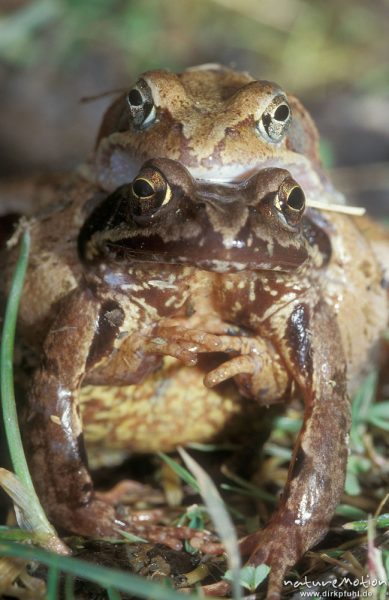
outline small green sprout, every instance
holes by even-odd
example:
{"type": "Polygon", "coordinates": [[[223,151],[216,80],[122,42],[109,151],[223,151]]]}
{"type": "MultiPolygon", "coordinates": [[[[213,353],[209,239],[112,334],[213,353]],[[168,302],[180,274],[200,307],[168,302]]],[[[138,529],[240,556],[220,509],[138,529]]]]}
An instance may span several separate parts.
{"type": "MultiPolygon", "coordinates": [[[[253,593],[258,587],[267,577],[270,571],[270,567],[266,564],[262,564],[255,567],[253,566],[247,566],[243,567],[240,571],[240,578],[239,576],[240,583],[243,587],[253,593]]],[[[224,575],[224,579],[232,582],[232,574],[229,569],[224,575]]]]}

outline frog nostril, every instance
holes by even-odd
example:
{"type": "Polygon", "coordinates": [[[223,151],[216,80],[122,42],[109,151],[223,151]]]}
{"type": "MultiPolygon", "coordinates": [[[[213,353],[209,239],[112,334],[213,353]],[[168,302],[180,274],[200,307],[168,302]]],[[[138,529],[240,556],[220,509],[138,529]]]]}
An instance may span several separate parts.
{"type": "Polygon", "coordinates": [[[276,110],[274,114],[274,118],[279,121],[284,121],[289,117],[290,111],[289,107],[285,104],[281,104],[276,110]]]}
{"type": "Polygon", "coordinates": [[[138,179],[136,180],[135,180],[132,187],[133,187],[133,191],[135,195],[141,198],[151,197],[154,193],[154,189],[151,184],[147,181],[143,179],[138,179]]]}

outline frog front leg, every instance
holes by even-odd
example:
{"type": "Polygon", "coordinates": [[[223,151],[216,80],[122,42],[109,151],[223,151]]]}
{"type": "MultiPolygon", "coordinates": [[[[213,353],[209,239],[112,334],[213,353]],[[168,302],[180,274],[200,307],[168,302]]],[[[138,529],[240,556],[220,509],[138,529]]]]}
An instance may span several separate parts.
{"type": "MultiPolygon", "coordinates": [[[[181,549],[183,540],[195,538],[199,548],[206,551],[213,536],[208,532],[194,530],[188,527],[160,526],[156,524],[140,522],[136,514],[123,513],[117,518],[115,509],[109,501],[94,491],[93,484],[89,473],[84,445],[78,402],[78,392],[85,375],[92,367],[111,355],[115,339],[120,336],[120,325],[125,316],[119,305],[109,298],[98,299],[89,289],[72,292],[66,300],[48,334],[44,344],[41,366],[35,373],[29,395],[24,431],[24,437],[33,479],[39,496],[49,516],[57,526],[80,535],[89,536],[117,536],[117,528],[124,528],[153,542],[162,543],[176,549],[181,549]]],[[[132,364],[135,373],[145,357],[136,343],[132,364]]]]}
{"type": "Polygon", "coordinates": [[[289,371],[303,393],[305,408],[303,425],[295,445],[282,500],[265,529],[247,537],[241,545],[243,555],[249,555],[248,564],[255,565],[265,563],[271,566],[268,588],[268,597],[274,599],[279,597],[286,571],[298,561],[306,551],[318,542],[325,534],[343,491],[348,451],[347,441],[350,424],[350,405],[347,392],[346,365],[340,334],[336,320],[331,310],[325,302],[320,301],[311,306],[303,302],[296,302],[277,312],[269,321],[269,333],[284,360],[289,371]],[[276,331],[282,331],[283,335],[278,337],[276,331]]]}
{"type": "Polygon", "coordinates": [[[227,354],[228,358],[204,376],[204,383],[207,387],[211,388],[233,377],[242,395],[256,399],[260,404],[267,405],[283,401],[286,392],[290,387],[290,378],[281,359],[272,342],[258,337],[209,333],[198,329],[186,329],[182,327],[161,325],[157,327],[148,341],[143,341],[143,347],[155,354],[172,356],[190,366],[196,364],[201,353],[220,353],[227,354]]]}
{"type": "Polygon", "coordinates": [[[77,394],[93,351],[102,307],[90,291],[86,290],[72,294],[58,315],[45,340],[41,365],[34,376],[28,399],[27,415],[24,428],[24,434],[33,479],[39,496],[50,518],[58,525],[65,529],[86,535],[94,534],[101,535],[112,534],[115,521],[115,512],[112,506],[95,498],[91,478],[88,470],[77,398],[77,394]]]}

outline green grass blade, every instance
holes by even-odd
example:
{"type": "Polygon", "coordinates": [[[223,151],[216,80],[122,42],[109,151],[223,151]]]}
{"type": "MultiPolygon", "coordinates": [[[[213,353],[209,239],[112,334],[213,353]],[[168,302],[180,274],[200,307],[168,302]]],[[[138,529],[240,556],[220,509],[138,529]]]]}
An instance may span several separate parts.
{"type": "Polygon", "coordinates": [[[65,578],[64,591],[64,600],[75,600],[74,591],[74,576],[72,575],[67,574],[65,578]]]}
{"type": "Polygon", "coordinates": [[[60,574],[59,568],[53,567],[49,569],[47,580],[47,600],[57,600],[58,594],[59,572],[60,574]]]}
{"type": "Polygon", "coordinates": [[[119,592],[117,592],[114,588],[110,587],[108,589],[107,587],[107,592],[109,600],[121,600],[121,596],[119,592]]]}
{"type": "Polygon", "coordinates": [[[255,490],[251,490],[242,488],[241,487],[228,484],[221,484],[221,488],[227,491],[233,492],[237,493],[241,495],[260,499],[268,502],[275,503],[276,501],[276,496],[268,493],[259,489],[255,490]]]}
{"type": "MultiPolygon", "coordinates": [[[[365,519],[367,520],[362,520],[350,522],[343,525],[343,528],[346,529],[360,532],[364,532],[368,530],[369,520],[365,519]]],[[[371,519],[372,522],[377,529],[389,527],[389,513],[387,513],[371,519]]]]}
{"type": "Polygon", "coordinates": [[[0,556],[15,557],[31,561],[37,561],[49,567],[54,567],[74,576],[97,584],[105,588],[111,588],[126,593],[133,594],[141,598],[157,600],[188,600],[201,599],[198,595],[182,594],[136,575],[131,574],[111,568],[105,567],[67,556],[61,556],[35,547],[3,541],[0,544],[0,556]]]}
{"type": "Polygon", "coordinates": [[[28,260],[30,245],[30,234],[26,228],[22,238],[20,254],[13,278],[5,312],[0,355],[0,368],[2,409],[8,446],[14,471],[22,485],[27,491],[31,499],[31,512],[34,524],[34,532],[46,539],[49,546],[53,545],[57,550],[61,552],[61,544],[57,538],[55,531],[47,519],[45,514],[36,495],[29,471],[24,453],[18,422],[13,381],[13,364],[14,342],[17,317],[28,260]]]}
{"type": "Polygon", "coordinates": [[[222,484],[221,487],[226,490],[229,489],[236,492],[241,493],[245,495],[249,495],[260,498],[260,499],[274,503],[277,500],[275,496],[264,491],[262,489],[241,477],[229,469],[225,465],[222,468],[222,473],[228,478],[238,486],[232,486],[229,484],[222,484]]]}
{"type": "Polygon", "coordinates": [[[133,543],[148,543],[147,540],[131,533],[126,531],[119,531],[118,529],[118,533],[119,533],[124,537],[126,541],[133,543]]]}
{"type": "Polygon", "coordinates": [[[11,286],[6,308],[1,348],[1,391],[3,414],[5,426],[5,431],[14,471],[25,487],[33,488],[23,449],[18,423],[13,384],[13,364],[14,340],[17,316],[28,260],[30,244],[30,237],[29,232],[25,231],[22,241],[20,256],[11,286]]]}
{"type": "Polygon", "coordinates": [[[195,478],[190,474],[188,470],[183,467],[176,461],[167,455],[159,451],[158,455],[163,461],[167,463],[176,474],[184,481],[189,485],[198,493],[200,492],[199,486],[195,478]]]}

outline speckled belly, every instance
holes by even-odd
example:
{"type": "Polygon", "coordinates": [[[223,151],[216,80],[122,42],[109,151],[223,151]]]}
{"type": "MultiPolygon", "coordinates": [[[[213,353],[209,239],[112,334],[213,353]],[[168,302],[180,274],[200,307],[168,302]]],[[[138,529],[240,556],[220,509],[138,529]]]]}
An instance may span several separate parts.
{"type": "Polygon", "coordinates": [[[107,451],[115,462],[115,451],[118,461],[122,453],[138,452],[173,451],[177,445],[193,442],[209,442],[224,430],[238,427],[248,405],[252,405],[252,401],[243,399],[232,382],[217,389],[207,389],[203,383],[204,372],[196,367],[186,367],[174,359],[165,359],[164,367],[152,375],[142,384],[121,387],[101,386],[87,386],[81,389],[80,399],[84,434],[88,452],[94,462],[103,463],[101,452],[107,451]]]}

